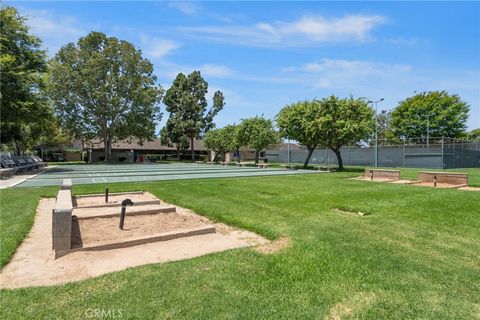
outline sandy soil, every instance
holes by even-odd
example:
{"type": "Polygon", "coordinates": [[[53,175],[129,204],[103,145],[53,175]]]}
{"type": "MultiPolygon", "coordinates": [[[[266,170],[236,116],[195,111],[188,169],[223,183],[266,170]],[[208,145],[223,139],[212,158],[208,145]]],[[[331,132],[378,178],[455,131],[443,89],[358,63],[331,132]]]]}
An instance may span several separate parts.
{"type": "Polygon", "coordinates": [[[471,191],[480,191],[480,187],[470,187],[466,186],[468,187],[462,187],[458,188],[458,190],[471,191]]]}
{"type": "Polygon", "coordinates": [[[257,247],[256,250],[257,252],[265,254],[272,254],[280,251],[285,249],[291,245],[291,239],[287,237],[283,237],[276,240],[266,244],[257,247]]]}
{"type": "Polygon", "coordinates": [[[143,215],[126,216],[123,230],[119,229],[119,217],[98,218],[88,219],[74,219],[72,230],[78,231],[72,234],[72,247],[79,247],[107,241],[112,242],[149,235],[177,230],[194,228],[211,223],[208,219],[197,215],[177,213],[159,213],[143,215]]]}
{"type": "Polygon", "coordinates": [[[382,178],[375,178],[372,180],[369,178],[363,177],[365,176],[361,176],[359,177],[355,177],[350,179],[357,180],[365,181],[380,182],[389,182],[398,181],[394,179],[382,178]]]}
{"type": "MultiPolygon", "coordinates": [[[[82,280],[108,273],[146,264],[165,262],[191,258],[211,253],[237,248],[262,245],[269,243],[269,241],[251,232],[235,229],[223,224],[214,224],[217,231],[216,233],[194,236],[159,242],[144,244],[125,248],[95,251],[81,251],[73,252],[55,260],[51,246],[51,211],[55,204],[55,199],[42,199],[39,204],[34,224],[30,233],[17,250],[11,261],[0,272],[0,288],[8,288],[53,285],[82,280]]],[[[181,214],[195,214],[189,210],[177,207],[177,211],[181,214]]]]}
{"type": "Polygon", "coordinates": [[[402,179],[400,180],[390,181],[390,183],[395,184],[411,184],[416,183],[419,181],[412,180],[408,180],[402,179]]]}
{"type": "MultiPolygon", "coordinates": [[[[109,200],[107,204],[109,205],[116,204],[120,205],[122,201],[126,199],[130,199],[134,202],[147,201],[151,201],[158,200],[156,197],[148,192],[141,193],[128,193],[120,195],[109,195],[109,200]]],[[[105,195],[98,195],[96,196],[87,196],[75,197],[76,205],[80,207],[82,206],[97,205],[105,205],[105,195]]]]}
{"type": "MultiPolygon", "coordinates": [[[[113,216],[120,217],[121,207],[95,207],[93,208],[74,208],[72,214],[80,218],[89,218],[107,216],[113,216]]],[[[128,206],[126,210],[127,215],[133,215],[137,213],[146,212],[163,212],[167,211],[174,212],[176,207],[169,205],[160,205],[156,204],[154,205],[148,205],[128,206]]]]}
{"type": "MultiPolygon", "coordinates": [[[[437,182],[436,188],[457,188],[460,186],[450,184],[438,183],[437,182]]],[[[412,184],[414,186],[428,187],[432,187],[433,189],[433,183],[431,182],[421,182],[412,184]]]]}

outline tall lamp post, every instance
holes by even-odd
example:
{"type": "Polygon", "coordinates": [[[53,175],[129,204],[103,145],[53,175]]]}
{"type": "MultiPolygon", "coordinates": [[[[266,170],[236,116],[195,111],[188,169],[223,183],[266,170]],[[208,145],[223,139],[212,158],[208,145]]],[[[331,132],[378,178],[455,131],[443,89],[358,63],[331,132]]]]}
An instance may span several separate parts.
{"type": "Polygon", "coordinates": [[[380,102],[384,101],[384,98],[382,98],[378,100],[370,100],[366,102],[369,103],[373,103],[375,106],[375,140],[374,159],[374,166],[377,167],[378,165],[378,126],[377,107],[377,103],[380,102]]]}

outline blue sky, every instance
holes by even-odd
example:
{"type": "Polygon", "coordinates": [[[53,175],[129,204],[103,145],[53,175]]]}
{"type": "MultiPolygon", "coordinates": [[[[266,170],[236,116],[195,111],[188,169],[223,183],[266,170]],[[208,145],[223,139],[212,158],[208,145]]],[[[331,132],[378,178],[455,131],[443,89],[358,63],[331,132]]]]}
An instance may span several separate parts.
{"type": "Polygon", "coordinates": [[[403,99],[417,92],[429,90],[446,90],[460,95],[471,107],[468,129],[480,128],[480,3],[470,2],[236,2],[90,2],[30,2],[9,1],[5,4],[17,7],[22,15],[27,16],[33,32],[42,39],[51,56],[64,44],[72,42],[94,30],[132,42],[154,63],[156,75],[164,88],[168,88],[177,73],[200,70],[210,85],[210,95],[216,90],[224,91],[227,106],[215,119],[219,127],[257,114],[272,118],[284,105],[300,100],[331,95],[365,97],[369,99],[385,98],[378,109],[392,109],[403,99]]]}

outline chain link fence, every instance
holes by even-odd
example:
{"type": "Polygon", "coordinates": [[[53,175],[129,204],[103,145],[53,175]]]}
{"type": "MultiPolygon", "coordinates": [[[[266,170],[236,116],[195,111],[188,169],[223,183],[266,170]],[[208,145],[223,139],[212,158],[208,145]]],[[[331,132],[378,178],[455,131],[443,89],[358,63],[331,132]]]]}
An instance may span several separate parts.
{"type": "MultiPolygon", "coordinates": [[[[480,140],[474,140],[443,138],[432,138],[426,139],[420,138],[400,141],[379,140],[377,145],[374,140],[368,143],[343,147],[341,153],[344,165],[359,166],[402,167],[414,167],[444,169],[467,168],[480,168],[480,140]]],[[[293,144],[285,145],[280,148],[267,150],[265,154],[269,162],[292,163],[303,163],[307,157],[308,151],[305,147],[293,144]]],[[[318,148],[313,153],[309,163],[316,165],[337,165],[337,160],[335,154],[327,148],[318,148]]]]}

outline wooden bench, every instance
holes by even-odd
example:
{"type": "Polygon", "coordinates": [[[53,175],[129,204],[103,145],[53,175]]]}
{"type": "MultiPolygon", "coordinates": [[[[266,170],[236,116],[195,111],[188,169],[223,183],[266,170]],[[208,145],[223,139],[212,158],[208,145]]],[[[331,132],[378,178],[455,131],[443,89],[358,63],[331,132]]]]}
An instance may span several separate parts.
{"type": "Polygon", "coordinates": [[[280,166],[284,168],[284,170],[285,170],[289,169],[294,170],[296,169],[296,165],[294,164],[281,164],[280,166]]]}
{"type": "Polygon", "coordinates": [[[11,177],[12,173],[13,175],[14,169],[10,168],[2,168],[0,169],[0,173],[1,179],[2,179],[6,178],[11,177]]]}
{"type": "Polygon", "coordinates": [[[265,169],[269,167],[271,165],[267,163],[258,163],[255,165],[259,168],[265,169]]]}
{"type": "Polygon", "coordinates": [[[420,183],[432,183],[434,188],[439,184],[444,184],[459,187],[468,186],[468,173],[462,173],[440,172],[431,172],[423,171],[419,172],[418,176],[420,183]]]}
{"type": "Polygon", "coordinates": [[[380,179],[381,180],[387,179],[388,180],[400,180],[400,170],[379,169],[367,169],[366,167],[365,172],[365,178],[372,180],[380,179]]]}

